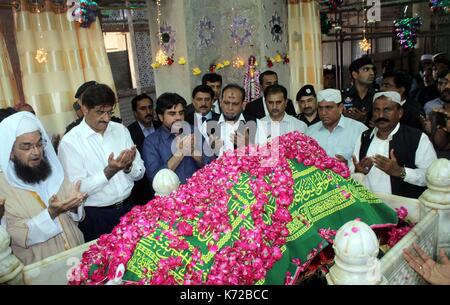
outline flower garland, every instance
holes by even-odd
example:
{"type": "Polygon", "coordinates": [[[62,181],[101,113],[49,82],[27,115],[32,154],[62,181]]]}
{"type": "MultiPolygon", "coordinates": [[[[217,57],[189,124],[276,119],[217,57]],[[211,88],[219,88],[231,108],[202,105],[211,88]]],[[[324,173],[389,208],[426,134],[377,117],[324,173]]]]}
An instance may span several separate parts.
{"type": "Polygon", "coordinates": [[[70,20],[79,22],[82,26],[80,27],[89,28],[91,24],[95,21],[98,14],[99,10],[98,4],[94,1],[88,0],[75,0],[71,1],[68,1],[69,7],[70,7],[67,13],[67,15],[70,20]]]}
{"type": "Polygon", "coordinates": [[[260,71],[256,69],[257,64],[255,56],[250,56],[248,60],[248,63],[245,76],[244,77],[244,87],[246,94],[245,100],[246,102],[250,102],[259,97],[260,97],[260,86],[259,81],[260,71]]]}
{"type": "Polygon", "coordinates": [[[277,64],[281,63],[285,64],[289,64],[290,62],[290,60],[287,53],[284,53],[283,55],[279,52],[278,51],[274,57],[265,57],[268,69],[273,67],[275,63],[277,64]]]}
{"type": "MultiPolygon", "coordinates": [[[[253,284],[264,276],[282,256],[281,248],[286,242],[289,231],[286,226],[292,219],[288,209],[293,200],[293,178],[287,159],[294,159],[306,165],[314,165],[323,170],[328,168],[345,178],[351,176],[348,168],[341,162],[329,157],[316,141],[298,132],[293,132],[282,137],[274,144],[270,142],[262,147],[250,146],[237,150],[252,152],[244,157],[232,151],[227,151],[223,156],[197,172],[183,185],[178,190],[167,197],[157,197],[146,205],[134,207],[131,212],[125,215],[111,233],[103,235],[82,256],[81,263],[71,271],[69,284],[102,284],[116,278],[118,268],[126,265],[140,239],[151,234],[159,227],[158,222],[163,222],[169,225],[169,229],[161,231],[171,242],[169,247],[183,250],[186,246],[181,237],[191,235],[193,228],[187,221],[198,220],[197,229],[200,234],[212,233],[215,239],[208,246],[210,252],[215,253],[214,262],[205,282],[197,266],[203,264],[199,250],[194,248],[192,252],[192,262],[187,264],[183,284],[253,284]],[[251,206],[251,214],[254,224],[254,229],[241,228],[239,240],[232,245],[219,250],[214,242],[231,230],[227,204],[231,196],[228,192],[239,179],[242,172],[248,172],[252,178],[250,184],[257,202],[251,206]],[[271,223],[267,224],[262,217],[265,213],[264,208],[268,201],[267,192],[271,192],[276,201],[276,208],[271,217],[271,223]],[[274,148],[279,152],[279,158],[275,158],[271,153],[274,148]],[[211,184],[205,189],[205,181],[211,184]],[[269,182],[265,180],[266,175],[270,178],[269,182]],[[98,269],[92,270],[93,265],[98,269]]],[[[138,284],[173,284],[178,283],[170,272],[182,267],[181,257],[169,257],[159,261],[158,269],[141,280],[138,284]]]]}
{"type": "Polygon", "coordinates": [[[398,41],[403,50],[408,51],[412,50],[415,46],[417,41],[417,33],[422,24],[422,19],[418,16],[414,17],[406,17],[400,18],[394,21],[394,26],[393,30],[396,35],[398,41]]]}

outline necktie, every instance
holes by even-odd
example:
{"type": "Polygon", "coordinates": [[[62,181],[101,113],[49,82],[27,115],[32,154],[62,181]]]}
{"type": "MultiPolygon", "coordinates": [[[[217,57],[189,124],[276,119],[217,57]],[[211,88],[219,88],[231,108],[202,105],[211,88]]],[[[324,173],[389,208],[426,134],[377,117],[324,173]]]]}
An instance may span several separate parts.
{"type": "Polygon", "coordinates": [[[202,116],[201,120],[202,118],[202,124],[207,120],[206,116],[202,116]]]}

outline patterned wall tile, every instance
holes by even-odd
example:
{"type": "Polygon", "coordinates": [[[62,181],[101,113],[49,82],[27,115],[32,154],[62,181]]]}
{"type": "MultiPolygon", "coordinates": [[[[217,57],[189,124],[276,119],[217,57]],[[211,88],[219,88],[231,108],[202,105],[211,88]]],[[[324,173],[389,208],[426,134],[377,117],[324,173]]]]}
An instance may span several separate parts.
{"type": "Polygon", "coordinates": [[[151,67],[152,57],[150,45],[150,36],[148,32],[135,32],[135,40],[137,53],[138,65],[138,69],[142,87],[153,87],[155,84],[154,79],[154,75],[153,71],[151,67]]]}

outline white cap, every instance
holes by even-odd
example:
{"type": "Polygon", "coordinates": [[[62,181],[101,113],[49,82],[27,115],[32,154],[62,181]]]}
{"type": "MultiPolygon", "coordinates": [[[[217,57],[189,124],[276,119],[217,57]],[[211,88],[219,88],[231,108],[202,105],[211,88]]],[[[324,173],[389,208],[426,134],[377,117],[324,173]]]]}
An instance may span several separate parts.
{"type": "Polygon", "coordinates": [[[29,117],[27,117],[26,116],[22,118],[19,123],[16,130],[16,137],[18,137],[24,134],[33,132],[38,131],[40,131],[40,128],[37,122],[37,120],[29,117]]]}
{"type": "Polygon", "coordinates": [[[339,90],[335,89],[324,89],[326,90],[319,91],[317,95],[317,101],[320,102],[324,101],[329,102],[333,102],[337,104],[341,103],[342,102],[342,98],[341,93],[339,90]]]}
{"type": "Polygon", "coordinates": [[[433,60],[433,55],[431,54],[423,54],[420,59],[420,61],[429,60],[433,60]]]}
{"type": "Polygon", "coordinates": [[[373,98],[373,102],[375,102],[375,100],[381,97],[385,97],[390,99],[393,102],[403,105],[403,103],[401,97],[399,93],[394,91],[388,91],[384,92],[379,92],[375,94],[373,98]]]}

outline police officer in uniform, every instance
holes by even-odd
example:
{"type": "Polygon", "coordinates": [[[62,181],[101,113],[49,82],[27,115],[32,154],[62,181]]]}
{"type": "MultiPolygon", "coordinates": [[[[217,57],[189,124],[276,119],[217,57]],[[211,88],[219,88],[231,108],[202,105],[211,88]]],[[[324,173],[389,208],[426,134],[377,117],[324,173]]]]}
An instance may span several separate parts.
{"type": "Polygon", "coordinates": [[[344,104],[344,116],[354,119],[367,124],[371,117],[373,96],[377,91],[373,85],[376,75],[375,68],[371,59],[367,56],[364,56],[353,61],[349,67],[349,70],[352,78],[353,84],[352,86],[343,90],[342,92],[344,104]]]}

